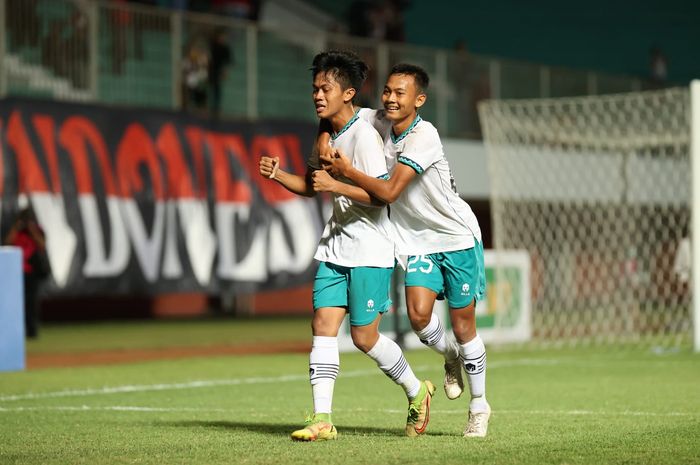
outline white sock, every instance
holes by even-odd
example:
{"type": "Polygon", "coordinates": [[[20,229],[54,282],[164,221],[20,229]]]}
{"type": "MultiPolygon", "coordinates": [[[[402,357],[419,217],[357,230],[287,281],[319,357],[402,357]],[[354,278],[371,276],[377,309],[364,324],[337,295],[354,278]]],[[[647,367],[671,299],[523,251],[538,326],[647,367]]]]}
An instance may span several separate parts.
{"type": "Polygon", "coordinates": [[[456,341],[446,333],[442,324],[438,316],[433,312],[430,321],[426,327],[419,331],[415,331],[421,342],[443,356],[446,360],[451,361],[456,359],[459,355],[456,341]]]}
{"type": "Polygon", "coordinates": [[[331,413],[334,384],[339,371],[339,355],[337,337],[313,336],[312,343],[312,347],[309,358],[309,376],[312,387],[312,392],[314,407],[314,413],[331,413]]]}
{"type": "Polygon", "coordinates": [[[485,411],[488,407],[485,394],[486,376],[486,356],[485,347],[481,338],[478,335],[468,343],[459,345],[459,350],[468,380],[471,395],[470,410],[474,412],[485,411]]]}
{"type": "Polygon", "coordinates": [[[400,347],[393,341],[380,333],[377,344],[366,354],[375,361],[381,370],[396,383],[403,387],[409,399],[415,398],[420,389],[421,383],[415,375],[403,354],[400,347]]]}

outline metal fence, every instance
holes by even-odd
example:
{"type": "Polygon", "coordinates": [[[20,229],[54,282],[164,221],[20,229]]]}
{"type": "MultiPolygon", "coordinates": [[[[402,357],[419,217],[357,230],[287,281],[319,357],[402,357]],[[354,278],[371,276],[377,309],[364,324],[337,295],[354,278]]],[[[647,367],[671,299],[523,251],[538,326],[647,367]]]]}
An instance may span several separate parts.
{"type": "Polygon", "coordinates": [[[252,23],[220,17],[133,5],[101,3],[90,0],[0,0],[0,95],[29,95],[62,100],[85,101],[155,108],[183,109],[204,115],[208,115],[212,98],[206,79],[206,63],[211,37],[222,31],[233,56],[221,85],[221,116],[228,118],[292,118],[312,121],[316,118],[311,104],[309,67],[314,54],[329,48],[343,48],[355,50],[370,65],[371,73],[359,97],[363,105],[377,106],[387,71],[396,62],[407,61],[422,65],[431,75],[429,98],[421,113],[449,136],[479,138],[481,134],[476,109],[477,102],[486,98],[527,98],[587,95],[640,90],[644,85],[641,79],[480,56],[458,51],[376,41],[319,31],[291,31],[284,28],[272,29],[252,23]]]}

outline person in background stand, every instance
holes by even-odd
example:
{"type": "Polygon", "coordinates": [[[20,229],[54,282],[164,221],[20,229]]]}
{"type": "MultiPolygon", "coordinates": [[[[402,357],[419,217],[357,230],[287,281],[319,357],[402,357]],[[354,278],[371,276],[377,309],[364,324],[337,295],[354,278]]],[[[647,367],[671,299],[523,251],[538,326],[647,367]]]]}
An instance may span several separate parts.
{"type": "Polygon", "coordinates": [[[19,212],[15,221],[11,227],[3,242],[4,244],[21,248],[23,259],[25,318],[25,329],[26,337],[31,338],[38,337],[40,315],[38,294],[42,283],[49,273],[48,261],[46,256],[45,237],[42,229],[39,225],[31,208],[25,207],[19,212]]]}
{"type": "Polygon", "coordinates": [[[189,48],[187,53],[182,62],[183,72],[183,108],[194,113],[206,112],[209,58],[206,51],[206,45],[202,47],[195,41],[189,48]]]}
{"type": "Polygon", "coordinates": [[[649,52],[650,56],[650,60],[649,64],[650,68],[650,73],[649,77],[651,81],[652,88],[657,89],[663,88],[667,85],[668,71],[668,61],[665,54],[663,52],[659,47],[655,45],[651,47],[649,52]]]}
{"type": "Polygon", "coordinates": [[[211,119],[218,120],[220,113],[222,94],[222,84],[226,75],[226,67],[233,64],[233,55],[227,43],[227,31],[221,28],[216,30],[210,43],[209,68],[208,79],[209,77],[210,100],[211,119]]]}

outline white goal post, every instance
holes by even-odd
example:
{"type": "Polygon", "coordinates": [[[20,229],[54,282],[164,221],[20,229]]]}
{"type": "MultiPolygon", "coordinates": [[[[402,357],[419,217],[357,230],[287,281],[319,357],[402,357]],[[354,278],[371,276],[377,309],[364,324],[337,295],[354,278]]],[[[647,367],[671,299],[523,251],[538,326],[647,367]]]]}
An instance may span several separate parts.
{"type": "MultiPolygon", "coordinates": [[[[690,87],[691,103],[691,155],[692,203],[692,244],[700,244],[700,80],[693,80],[690,87]]],[[[700,352],[700,272],[700,247],[691,247],[692,253],[692,278],[693,306],[693,346],[695,352],[700,352]]]]}
{"type": "MultiPolygon", "coordinates": [[[[645,344],[664,351],[691,345],[700,351],[699,313],[700,302],[690,296],[700,296],[700,273],[693,273],[692,283],[679,265],[680,243],[700,244],[700,184],[700,144],[690,134],[700,134],[700,84],[694,81],[690,88],[676,88],[620,94],[550,99],[514,100],[489,100],[478,105],[489,162],[494,250],[527,249],[532,259],[532,332],[534,340],[556,344],[617,343],[645,344]]],[[[692,270],[700,270],[700,247],[692,247],[692,270]]]]}

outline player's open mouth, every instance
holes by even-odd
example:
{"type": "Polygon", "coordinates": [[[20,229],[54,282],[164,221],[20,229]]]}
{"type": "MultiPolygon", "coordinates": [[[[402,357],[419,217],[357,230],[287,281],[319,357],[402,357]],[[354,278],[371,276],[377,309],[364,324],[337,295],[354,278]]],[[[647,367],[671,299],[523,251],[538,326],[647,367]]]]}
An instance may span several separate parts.
{"type": "Polygon", "coordinates": [[[321,112],[325,111],[326,107],[325,105],[318,105],[317,103],[316,107],[316,111],[317,113],[321,113],[321,112]]]}

